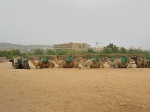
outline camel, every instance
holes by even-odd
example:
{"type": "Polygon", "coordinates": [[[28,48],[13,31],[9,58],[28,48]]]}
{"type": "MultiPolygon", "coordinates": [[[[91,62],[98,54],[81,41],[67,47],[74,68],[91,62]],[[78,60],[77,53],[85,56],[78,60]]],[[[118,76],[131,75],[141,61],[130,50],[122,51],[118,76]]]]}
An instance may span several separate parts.
{"type": "Polygon", "coordinates": [[[64,60],[59,60],[59,62],[56,56],[53,56],[52,59],[54,61],[59,65],[59,68],[78,68],[79,63],[75,60],[77,59],[72,59],[72,61],[71,62],[67,62],[64,58],[64,60]]]}
{"type": "Polygon", "coordinates": [[[133,59],[135,61],[136,67],[137,68],[144,68],[149,67],[149,62],[144,59],[140,59],[136,56],[134,56],[130,58],[133,59]]]}
{"type": "Polygon", "coordinates": [[[104,68],[104,62],[102,61],[95,61],[95,63],[92,59],[84,61],[82,57],[79,57],[78,60],[80,64],[79,63],[79,68],[104,68]]]}
{"type": "Polygon", "coordinates": [[[79,63],[75,57],[73,60],[72,56],[68,56],[65,61],[66,63],[64,66],[64,68],[78,68],[79,64],[79,63]]]}
{"type": "Polygon", "coordinates": [[[132,66],[129,61],[128,59],[126,62],[122,62],[118,60],[111,61],[108,57],[105,57],[104,60],[111,66],[109,67],[116,68],[131,68],[132,66]]]}
{"type": "Polygon", "coordinates": [[[59,67],[59,68],[63,68],[63,67],[65,64],[65,60],[58,60],[56,56],[52,56],[51,59],[56,62],[57,65],[58,63],[59,67]]]}
{"type": "Polygon", "coordinates": [[[86,68],[84,67],[90,68],[91,62],[91,60],[88,60],[84,61],[82,57],[79,57],[78,60],[79,64],[79,68],[86,68]]]}
{"type": "Polygon", "coordinates": [[[14,63],[14,59],[10,59],[12,60],[9,60],[9,62],[12,62],[12,66],[16,69],[30,69],[30,67],[28,61],[29,60],[23,60],[23,63],[21,59],[21,63],[15,62],[14,63]]]}
{"type": "Polygon", "coordinates": [[[30,57],[29,59],[31,62],[35,67],[39,67],[40,69],[43,68],[51,68],[55,67],[54,63],[49,61],[47,62],[42,62],[44,61],[40,59],[37,63],[33,57],[30,57]]]}
{"type": "Polygon", "coordinates": [[[146,68],[150,68],[150,61],[147,61],[146,66],[146,68]]]}
{"type": "Polygon", "coordinates": [[[146,66],[147,64],[147,68],[150,68],[150,57],[149,55],[146,59],[147,63],[146,66]]]}

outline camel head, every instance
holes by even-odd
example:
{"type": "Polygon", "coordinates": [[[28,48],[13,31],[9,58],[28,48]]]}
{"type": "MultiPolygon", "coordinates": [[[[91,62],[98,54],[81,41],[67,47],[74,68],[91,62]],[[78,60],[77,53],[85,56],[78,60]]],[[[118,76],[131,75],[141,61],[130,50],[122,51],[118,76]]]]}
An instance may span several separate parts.
{"type": "Polygon", "coordinates": [[[51,56],[50,59],[54,61],[58,59],[57,58],[56,56],[51,56]]]}
{"type": "Polygon", "coordinates": [[[82,57],[77,57],[79,58],[75,58],[76,62],[80,62],[82,59],[82,57]]]}
{"type": "Polygon", "coordinates": [[[14,59],[10,59],[9,62],[14,62],[14,59]]]}
{"type": "Polygon", "coordinates": [[[133,59],[135,61],[142,61],[143,59],[136,57],[138,56],[134,56],[130,58],[133,59]]]}
{"type": "Polygon", "coordinates": [[[30,69],[29,62],[28,64],[28,59],[24,59],[23,62],[23,68],[26,69],[30,69]]]}
{"type": "Polygon", "coordinates": [[[23,63],[28,63],[29,59],[25,59],[24,58],[23,63]]]}
{"type": "Polygon", "coordinates": [[[132,56],[131,59],[136,60],[139,58],[136,56],[132,56]]]}
{"type": "Polygon", "coordinates": [[[28,60],[34,60],[34,57],[29,57],[28,60]]]}
{"type": "Polygon", "coordinates": [[[110,58],[107,57],[104,57],[103,60],[108,61],[106,60],[110,58]]]}
{"type": "Polygon", "coordinates": [[[110,59],[107,57],[103,58],[106,59],[110,59]]]}
{"type": "Polygon", "coordinates": [[[102,59],[103,64],[104,63],[107,62],[107,58],[109,57],[106,57],[102,59]]]}
{"type": "Polygon", "coordinates": [[[53,60],[53,56],[50,56],[49,59],[52,60],[53,60]]]}

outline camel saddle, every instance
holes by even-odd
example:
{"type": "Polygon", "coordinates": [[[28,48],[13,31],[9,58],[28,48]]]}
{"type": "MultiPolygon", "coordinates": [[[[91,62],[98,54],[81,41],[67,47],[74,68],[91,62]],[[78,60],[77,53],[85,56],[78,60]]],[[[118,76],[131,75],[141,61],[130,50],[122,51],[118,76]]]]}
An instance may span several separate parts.
{"type": "Polygon", "coordinates": [[[65,62],[69,63],[67,62],[72,62],[72,56],[68,56],[65,61],[65,62]]]}
{"type": "Polygon", "coordinates": [[[22,58],[18,58],[20,59],[17,59],[17,64],[22,64],[22,58]]]}
{"type": "Polygon", "coordinates": [[[92,59],[93,62],[98,62],[98,57],[95,57],[93,58],[92,59]]]}
{"type": "Polygon", "coordinates": [[[150,62],[150,56],[149,56],[146,58],[147,62],[150,62]]]}
{"type": "Polygon", "coordinates": [[[43,59],[42,57],[42,62],[45,63],[49,62],[48,61],[48,58],[44,57],[43,59]]]}
{"type": "Polygon", "coordinates": [[[123,56],[120,58],[121,62],[127,62],[127,57],[123,56]]]}

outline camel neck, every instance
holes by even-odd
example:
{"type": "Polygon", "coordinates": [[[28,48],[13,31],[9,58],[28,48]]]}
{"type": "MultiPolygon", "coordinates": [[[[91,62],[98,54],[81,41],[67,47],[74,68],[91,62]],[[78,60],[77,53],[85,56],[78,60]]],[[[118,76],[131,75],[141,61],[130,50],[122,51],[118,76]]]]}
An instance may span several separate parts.
{"type": "Polygon", "coordinates": [[[12,62],[12,66],[15,67],[14,63],[14,59],[12,62]]]}
{"type": "Polygon", "coordinates": [[[110,61],[110,59],[107,59],[107,63],[110,65],[113,65],[111,64],[114,62],[110,61]]]}

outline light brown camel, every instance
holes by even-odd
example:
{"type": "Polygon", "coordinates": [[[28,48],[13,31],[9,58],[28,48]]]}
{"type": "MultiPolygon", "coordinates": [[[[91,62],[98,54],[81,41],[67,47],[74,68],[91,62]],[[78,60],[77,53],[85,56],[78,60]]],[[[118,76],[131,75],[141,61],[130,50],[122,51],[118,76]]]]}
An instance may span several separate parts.
{"type": "Polygon", "coordinates": [[[103,61],[93,62],[90,58],[90,60],[83,61],[85,60],[81,57],[79,57],[78,60],[80,64],[79,63],[79,68],[85,68],[83,67],[88,68],[104,68],[104,62],[103,61]]]}
{"type": "Polygon", "coordinates": [[[128,59],[126,62],[122,62],[118,60],[113,61],[111,60],[107,57],[106,57],[103,59],[107,61],[106,62],[111,66],[109,67],[116,68],[131,68],[132,66],[129,61],[128,59]]]}
{"type": "Polygon", "coordinates": [[[45,63],[41,61],[43,60],[40,59],[37,63],[33,57],[30,57],[29,59],[31,62],[35,67],[39,67],[40,69],[43,68],[54,68],[55,67],[54,63],[49,61],[45,63]]]}
{"type": "Polygon", "coordinates": [[[54,56],[50,58],[52,59],[52,60],[56,62],[59,66],[59,68],[78,68],[79,62],[76,61],[76,59],[74,59],[70,62],[66,62],[64,58],[64,60],[58,60],[56,56],[54,56]]]}
{"type": "Polygon", "coordinates": [[[59,68],[63,68],[63,67],[65,64],[65,60],[58,60],[56,56],[52,56],[51,59],[56,62],[57,65],[58,63],[59,67],[59,68]]]}

